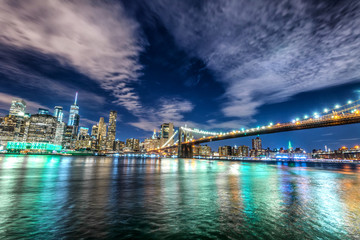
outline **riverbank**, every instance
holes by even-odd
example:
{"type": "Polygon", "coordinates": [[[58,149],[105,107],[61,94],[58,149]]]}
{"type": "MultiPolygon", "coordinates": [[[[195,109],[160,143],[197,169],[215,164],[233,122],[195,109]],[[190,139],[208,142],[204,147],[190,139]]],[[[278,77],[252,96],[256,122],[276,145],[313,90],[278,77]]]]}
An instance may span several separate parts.
{"type": "MultiPolygon", "coordinates": [[[[360,164],[360,160],[338,159],[300,159],[302,160],[296,159],[263,159],[253,158],[255,159],[249,158],[198,158],[185,158],[188,159],[193,159],[202,160],[215,161],[238,162],[247,162],[270,163],[277,163],[281,162],[288,163],[341,163],[356,164],[360,164]]],[[[166,157],[151,157],[147,155],[143,154],[136,155],[132,154],[131,156],[126,155],[101,155],[89,152],[70,152],[68,153],[28,153],[24,154],[14,153],[0,153],[0,155],[24,156],[37,156],[35,155],[42,156],[84,156],[103,157],[108,156],[106,157],[135,158],[153,158],[170,159],[166,157]]]]}

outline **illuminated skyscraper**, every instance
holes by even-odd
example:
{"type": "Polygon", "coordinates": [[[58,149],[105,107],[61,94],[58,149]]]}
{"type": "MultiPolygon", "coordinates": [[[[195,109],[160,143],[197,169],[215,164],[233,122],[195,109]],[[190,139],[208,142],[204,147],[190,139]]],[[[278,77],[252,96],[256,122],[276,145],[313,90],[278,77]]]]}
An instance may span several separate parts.
{"type": "Polygon", "coordinates": [[[89,135],[89,128],[81,127],[80,126],[79,134],[79,138],[81,136],[85,136],[89,135]]]}
{"type": "Polygon", "coordinates": [[[24,100],[16,98],[14,98],[11,105],[9,115],[12,116],[18,116],[23,117],[25,114],[26,106],[26,102],[24,100]]]}
{"type": "Polygon", "coordinates": [[[63,120],[63,107],[61,106],[55,106],[54,110],[54,114],[53,116],[57,118],[57,121],[62,122],[63,120]]]}
{"type": "Polygon", "coordinates": [[[252,139],[252,149],[255,150],[260,150],[262,149],[262,145],[261,140],[259,137],[254,138],[256,139],[252,139]]]}
{"type": "Polygon", "coordinates": [[[96,137],[97,139],[98,133],[98,125],[93,125],[92,129],[91,134],[92,137],[96,137]]]}
{"type": "MultiPolygon", "coordinates": [[[[63,146],[63,142],[65,131],[65,123],[60,121],[59,123],[59,120],[56,126],[55,140],[55,144],[63,146]]],[[[54,117],[56,117],[55,115],[54,117]]]]}
{"type": "Polygon", "coordinates": [[[38,114],[43,115],[49,115],[49,110],[48,109],[40,108],[38,110],[38,114]]]}
{"type": "Polygon", "coordinates": [[[68,122],[68,126],[74,126],[75,124],[76,119],[76,115],[79,115],[79,105],[78,107],[77,102],[78,92],[76,92],[75,100],[73,105],[71,105],[70,110],[69,118],[68,122]]]}
{"type": "Polygon", "coordinates": [[[140,151],[140,143],[139,139],[129,138],[131,139],[126,139],[126,146],[130,151],[134,151],[136,152],[140,151]]]}
{"type": "Polygon", "coordinates": [[[166,143],[168,142],[169,145],[173,145],[174,141],[174,139],[170,139],[173,135],[174,131],[174,128],[173,123],[164,123],[161,125],[160,140],[160,147],[161,147],[166,143]]]}
{"type": "Polygon", "coordinates": [[[106,142],[107,144],[106,137],[107,127],[104,121],[104,119],[102,116],[99,121],[98,128],[98,149],[102,151],[105,150],[106,150],[106,142]]]}
{"type": "Polygon", "coordinates": [[[152,136],[152,139],[157,139],[158,138],[157,135],[156,130],[155,128],[152,136]]]}
{"type": "Polygon", "coordinates": [[[110,111],[109,122],[108,128],[107,145],[107,150],[114,150],[114,146],[116,134],[116,124],[117,112],[115,111],[110,111]]]}
{"type": "Polygon", "coordinates": [[[76,135],[77,135],[79,127],[80,120],[80,116],[79,114],[75,114],[74,120],[74,124],[73,127],[74,125],[74,130],[73,134],[76,135]]]}
{"type": "Polygon", "coordinates": [[[98,128],[98,139],[104,138],[106,137],[107,127],[104,121],[104,118],[102,117],[101,116],[99,121],[98,128]]]}

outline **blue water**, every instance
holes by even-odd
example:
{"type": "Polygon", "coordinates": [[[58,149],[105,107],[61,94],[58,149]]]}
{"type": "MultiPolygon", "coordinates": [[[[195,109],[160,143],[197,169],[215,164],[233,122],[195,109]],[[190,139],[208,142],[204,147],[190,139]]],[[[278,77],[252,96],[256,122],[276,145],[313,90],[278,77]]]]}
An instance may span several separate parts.
{"type": "Polygon", "coordinates": [[[0,156],[0,239],[246,239],[360,239],[360,165],[338,164],[274,163],[275,164],[175,159],[132,159],[97,157],[21,156],[0,156]]]}

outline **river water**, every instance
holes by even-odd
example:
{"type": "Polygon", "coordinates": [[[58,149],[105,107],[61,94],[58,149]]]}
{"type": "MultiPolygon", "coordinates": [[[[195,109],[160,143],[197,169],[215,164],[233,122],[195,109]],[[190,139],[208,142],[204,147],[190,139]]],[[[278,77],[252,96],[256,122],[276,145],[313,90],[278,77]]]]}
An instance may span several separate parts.
{"type": "Polygon", "coordinates": [[[22,156],[8,156],[0,156],[0,239],[180,239],[360,239],[360,165],[341,164],[267,163],[255,163],[176,159],[133,159],[98,157],[22,156]]]}

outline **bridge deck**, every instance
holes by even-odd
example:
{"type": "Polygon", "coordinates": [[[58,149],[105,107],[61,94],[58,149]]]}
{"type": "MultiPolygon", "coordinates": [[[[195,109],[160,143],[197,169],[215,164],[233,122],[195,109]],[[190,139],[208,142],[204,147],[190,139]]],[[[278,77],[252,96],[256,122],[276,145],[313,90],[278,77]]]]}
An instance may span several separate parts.
{"type": "MultiPolygon", "coordinates": [[[[343,125],[349,124],[360,123],[360,114],[358,111],[354,113],[349,113],[338,115],[329,115],[322,117],[318,119],[310,119],[298,121],[294,123],[288,123],[278,124],[261,128],[255,128],[242,131],[234,131],[228,134],[219,135],[206,137],[185,142],[180,143],[193,145],[215,141],[225,140],[228,139],[245,137],[250,136],[267,134],[283,132],[308,129],[334,126],[343,125]]],[[[165,148],[161,148],[161,150],[177,147],[177,145],[173,145],[165,148]]]]}

